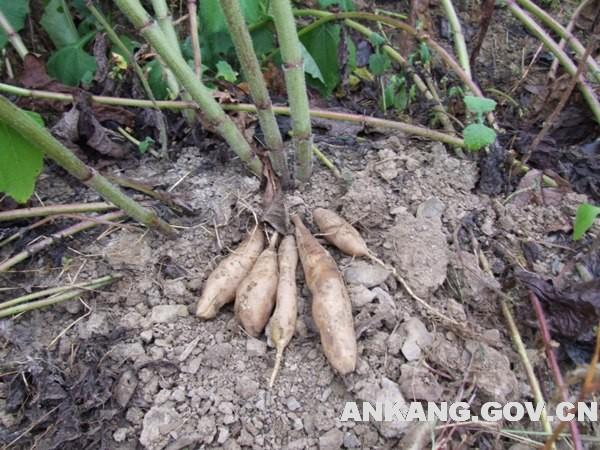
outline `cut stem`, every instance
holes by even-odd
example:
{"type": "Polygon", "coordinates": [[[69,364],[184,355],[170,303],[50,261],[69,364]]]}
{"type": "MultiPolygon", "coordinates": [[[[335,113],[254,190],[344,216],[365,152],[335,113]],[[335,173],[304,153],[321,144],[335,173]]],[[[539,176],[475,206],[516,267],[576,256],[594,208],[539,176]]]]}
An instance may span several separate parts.
{"type": "Polygon", "coordinates": [[[262,171],[262,163],[254,154],[249,144],[241,132],[234,123],[225,113],[223,109],[214,99],[211,92],[201,81],[196,78],[194,73],[179,52],[172,51],[165,35],[156,21],[151,18],[138,0],[114,0],[118,7],[153,47],[173,72],[177,78],[200,108],[208,125],[224,138],[234,151],[247,165],[252,172],[260,178],[262,171]]]}
{"type": "Polygon", "coordinates": [[[133,68],[141,83],[146,94],[152,103],[153,107],[156,111],[157,121],[157,125],[159,130],[161,145],[161,156],[166,158],[168,151],[168,146],[167,127],[165,118],[160,109],[156,103],[156,99],[150,87],[146,76],[142,69],[136,61],[134,56],[120,38],[100,10],[95,7],[92,0],[87,0],[87,6],[92,14],[105,30],[112,43],[118,47],[125,56],[129,65],[133,68]]]}
{"type": "Polygon", "coordinates": [[[0,9],[0,27],[4,32],[6,34],[9,41],[22,60],[29,52],[23,41],[18,33],[14,31],[13,27],[2,12],[0,9]]]}
{"type": "Polygon", "coordinates": [[[298,35],[290,0],[273,0],[271,4],[273,16],[279,42],[283,65],[284,75],[287,89],[292,121],[293,140],[296,151],[297,167],[297,176],[300,181],[305,182],[309,180],[312,169],[312,130],[309,111],[309,104],[304,71],[304,61],[302,56],[301,45],[298,35]]]}
{"type": "Polygon", "coordinates": [[[116,208],[113,204],[102,202],[94,202],[92,203],[83,203],[56,205],[8,210],[10,211],[0,211],[0,222],[6,221],[21,220],[34,217],[42,217],[51,215],[93,212],[99,212],[116,208]]]}
{"type": "MultiPolygon", "coordinates": [[[[310,109],[309,114],[313,117],[364,124],[379,129],[397,129],[409,134],[424,137],[455,146],[464,147],[464,141],[458,137],[426,128],[410,124],[362,115],[334,112],[316,109],[310,109]]],[[[48,99],[66,102],[74,102],[73,95],[40,90],[33,90],[0,83],[0,91],[24,97],[48,99]]],[[[92,102],[103,104],[147,108],[152,106],[151,102],[147,100],[102,96],[90,96],[92,102]]],[[[182,101],[157,101],[158,106],[165,109],[179,110],[184,109],[197,109],[198,105],[192,102],[182,101]]],[[[253,104],[226,104],[222,107],[229,111],[252,112],[258,111],[253,104]]],[[[290,115],[290,108],[283,106],[273,106],[274,114],[290,115]]]]}
{"type": "Polygon", "coordinates": [[[82,221],[63,230],[53,234],[31,245],[24,250],[0,263],[0,272],[6,272],[17,264],[47,248],[60,240],[91,228],[97,225],[123,218],[126,214],[122,211],[116,211],[86,220],[82,221]]]}
{"type": "Polygon", "coordinates": [[[259,122],[264,134],[266,144],[270,152],[270,157],[275,171],[281,178],[284,186],[288,186],[290,182],[290,177],[281,134],[272,108],[272,104],[262,72],[252,43],[252,39],[241,10],[239,0],[219,0],[225,16],[227,24],[244,76],[247,81],[252,98],[257,108],[259,122]]]}
{"type": "Polygon", "coordinates": [[[0,309],[0,318],[3,318],[53,305],[77,297],[87,291],[92,289],[96,289],[112,282],[120,277],[116,275],[107,276],[90,283],[84,288],[72,289],[44,300],[40,300],[18,305],[8,308],[0,309]]]}
{"type": "MultiPolygon", "coordinates": [[[[554,54],[564,68],[571,76],[575,76],[577,69],[576,65],[551,37],[541,28],[539,24],[532,19],[525,11],[516,4],[515,0],[507,0],[507,4],[509,9],[514,16],[524,24],[527,29],[541,41],[548,50],[554,54]]],[[[600,123],[600,103],[592,88],[588,84],[584,77],[580,76],[578,80],[579,89],[587,102],[594,115],[597,122],[600,123]]]]}
{"type": "Polygon", "coordinates": [[[472,78],[469,57],[464,36],[460,22],[451,0],[441,0],[441,5],[444,10],[452,32],[456,54],[459,62],[465,72],[471,79],[472,78]]]}
{"type": "MultiPolygon", "coordinates": [[[[520,5],[527,10],[534,16],[546,25],[561,38],[561,43],[558,44],[558,48],[562,50],[564,49],[564,42],[568,43],[580,60],[584,58],[585,52],[585,48],[581,42],[573,35],[570,29],[564,27],[549,14],[530,0],[517,0],[520,5]]],[[[600,67],[591,55],[584,59],[588,67],[589,72],[596,81],[596,82],[600,82],[600,67]]]]}
{"type": "Polygon", "coordinates": [[[136,220],[147,226],[157,228],[172,238],[176,232],[152,210],[142,206],[137,202],[127,196],[105,178],[80,160],[67,148],[49,133],[47,129],[37,123],[27,114],[4,97],[0,95],[0,120],[12,128],[33,146],[44,151],[46,155],[81,182],[97,191],[105,200],[114,204],[136,220]]]}

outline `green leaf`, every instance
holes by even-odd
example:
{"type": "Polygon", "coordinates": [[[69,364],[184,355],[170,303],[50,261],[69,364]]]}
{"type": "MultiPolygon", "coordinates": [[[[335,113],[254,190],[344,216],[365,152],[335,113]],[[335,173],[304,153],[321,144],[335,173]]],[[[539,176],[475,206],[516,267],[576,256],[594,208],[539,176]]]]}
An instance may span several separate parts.
{"type": "Polygon", "coordinates": [[[348,71],[350,72],[354,71],[357,67],[356,58],[357,49],[355,44],[351,37],[347,33],[345,39],[347,51],[347,63],[348,71]]]}
{"type": "MultiPolygon", "coordinates": [[[[129,54],[133,55],[137,49],[141,46],[139,42],[125,35],[120,35],[119,37],[122,42],[127,49],[129,54]]],[[[122,51],[121,48],[112,44],[111,51],[121,56],[125,61],[129,61],[129,56],[122,51]]]]}
{"type": "Polygon", "coordinates": [[[593,205],[587,203],[583,203],[577,208],[576,216],[573,227],[573,240],[579,240],[592,226],[594,222],[600,213],[600,208],[593,205]]]}
{"type": "Polygon", "coordinates": [[[458,97],[462,97],[464,96],[464,92],[461,86],[452,86],[448,91],[448,98],[458,97]]]}
{"type": "Polygon", "coordinates": [[[321,72],[317,64],[311,54],[307,50],[304,45],[303,46],[301,42],[301,51],[304,62],[304,71],[315,79],[317,79],[325,85],[325,81],[321,72]]]}
{"type": "Polygon", "coordinates": [[[151,137],[147,136],[146,135],[145,139],[138,144],[138,150],[143,154],[147,152],[147,151],[155,142],[151,137]]]}
{"type": "Polygon", "coordinates": [[[231,83],[236,83],[238,76],[238,72],[234,71],[230,64],[226,61],[222,60],[217,62],[216,66],[217,70],[216,78],[222,79],[231,83]]]}
{"type": "Polygon", "coordinates": [[[87,53],[77,44],[63,48],[52,54],[48,61],[48,73],[54,78],[66,84],[73,86],[78,86],[81,82],[91,80],[97,68],[95,58],[87,53]]]}
{"type": "Polygon", "coordinates": [[[419,51],[420,59],[423,64],[428,64],[431,60],[431,53],[426,43],[425,42],[421,42],[419,46],[419,51]]]}
{"type": "Polygon", "coordinates": [[[370,55],[369,60],[369,69],[374,75],[379,76],[383,75],[391,66],[391,62],[389,58],[386,54],[377,52],[370,55]]]}
{"type": "Polygon", "coordinates": [[[369,37],[369,39],[370,43],[375,47],[377,47],[386,43],[387,42],[385,38],[381,35],[378,33],[374,32],[373,31],[369,37]]]}
{"type": "MultiPolygon", "coordinates": [[[[0,122],[0,191],[8,194],[19,203],[25,203],[32,196],[35,186],[35,182],[37,177],[41,171],[43,164],[43,152],[34,147],[6,123],[0,122]]],[[[43,126],[43,122],[40,116],[34,113],[29,113],[35,122],[43,126]]]]}
{"type": "Polygon", "coordinates": [[[161,100],[167,98],[168,94],[168,88],[164,74],[162,66],[158,60],[155,59],[150,62],[144,68],[148,75],[148,83],[156,99],[161,100]]]}
{"type": "MultiPolygon", "coordinates": [[[[29,12],[29,0],[0,0],[0,9],[12,27],[15,32],[19,32],[23,28],[26,16],[29,12]]],[[[0,27],[0,49],[4,48],[8,41],[7,36],[4,31],[0,27]]]]}
{"type": "Polygon", "coordinates": [[[311,77],[308,80],[325,96],[330,96],[333,91],[341,81],[341,69],[339,61],[338,52],[341,36],[341,26],[328,23],[304,35],[301,40],[306,49],[312,56],[322,75],[324,82],[311,77]]]}
{"type": "Polygon", "coordinates": [[[464,99],[465,104],[469,112],[473,113],[478,115],[488,113],[494,111],[496,104],[494,100],[486,98],[467,95],[464,99]]]}
{"type": "Polygon", "coordinates": [[[65,0],[50,0],[45,9],[40,22],[42,26],[54,44],[58,49],[75,44],[79,41],[80,37],[70,12],[66,4],[65,0]]]}
{"type": "Polygon", "coordinates": [[[468,150],[475,151],[493,143],[496,138],[496,134],[494,130],[482,124],[469,124],[463,131],[463,135],[465,146],[468,150]]]}
{"type": "Polygon", "coordinates": [[[334,5],[338,6],[344,11],[353,11],[354,9],[354,5],[352,0],[319,0],[319,5],[322,9],[326,9],[330,6],[334,5]]]}

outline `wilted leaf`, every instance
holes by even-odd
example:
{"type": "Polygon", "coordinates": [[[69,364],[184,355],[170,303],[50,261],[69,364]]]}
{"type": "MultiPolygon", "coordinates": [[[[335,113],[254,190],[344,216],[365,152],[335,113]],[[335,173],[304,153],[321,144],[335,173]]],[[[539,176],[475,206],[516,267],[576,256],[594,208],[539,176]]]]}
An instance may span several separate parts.
{"type": "MultiPolygon", "coordinates": [[[[0,11],[2,11],[5,17],[11,25],[14,31],[18,32],[23,28],[25,19],[29,11],[29,0],[0,0],[0,11]]],[[[4,48],[8,41],[6,33],[0,27],[0,49],[4,48]]]]}
{"type": "MultiPolygon", "coordinates": [[[[42,168],[43,162],[43,152],[39,149],[33,146],[6,123],[0,122],[0,191],[8,194],[19,203],[25,203],[33,193],[35,182],[42,168]]],[[[43,121],[40,116],[34,113],[29,113],[33,120],[43,127],[43,121]]]]}
{"type": "Polygon", "coordinates": [[[65,0],[50,0],[45,9],[40,22],[42,26],[54,44],[58,49],[75,44],[79,41],[79,34],[75,25],[72,17],[65,0]]]}
{"type": "Polygon", "coordinates": [[[562,337],[588,343],[593,342],[595,337],[595,329],[600,319],[600,279],[572,285],[560,290],[551,283],[530,272],[520,271],[515,274],[516,278],[526,285],[543,303],[550,328],[554,336],[558,335],[562,337]]]}

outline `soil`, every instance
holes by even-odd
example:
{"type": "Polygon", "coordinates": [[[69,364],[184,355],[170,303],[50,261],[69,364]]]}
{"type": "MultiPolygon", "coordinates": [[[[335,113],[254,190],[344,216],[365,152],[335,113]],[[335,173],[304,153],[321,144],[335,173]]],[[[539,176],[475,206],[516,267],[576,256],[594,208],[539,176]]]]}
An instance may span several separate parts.
{"type": "MultiPolygon", "coordinates": [[[[389,271],[374,262],[350,258],[329,246],[347,282],[352,302],[359,354],[357,371],[343,378],[334,373],[324,356],[310,312],[310,295],[298,270],[299,312],[296,334],[285,353],[281,370],[273,390],[266,388],[276,355],[264,336],[257,340],[243,333],[229,305],[211,322],[194,318],[194,307],[206,278],[217,262],[242,240],[261,212],[263,196],[259,180],[247,174],[238,160],[220,161],[218,152],[187,146],[172,152],[170,162],[150,157],[130,158],[108,168],[110,172],[168,189],[195,214],[181,217],[160,206],[159,213],[179,229],[173,241],[130,223],[121,227],[103,226],[60,243],[0,278],[8,290],[0,292],[3,300],[40,288],[56,286],[116,273],[123,277],[111,285],[85,294],[80,299],[0,321],[0,442],[8,448],[204,449],[322,449],[354,448],[377,449],[409,448],[417,433],[429,437],[431,424],[341,422],[345,402],[382,400],[469,401],[475,413],[484,401],[533,401],[531,388],[500,311],[501,294],[509,297],[526,349],[548,400],[555,395],[525,288],[512,277],[515,270],[525,269],[544,278],[573,278],[570,267],[582,246],[570,241],[571,226],[577,205],[592,198],[565,188],[539,190],[539,171],[522,178],[505,176],[497,195],[484,194],[479,187],[483,173],[477,157],[459,159],[442,145],[393,133],[365,134],[349,144],[327,145],[327,139],[317,139],[322,150],[345,173],[342,181],[317,163],[309,185],[286,196],[286,207],[302,216],[315,232],[310,213],[315,206],[334,209],[355,225],[379,259],[394,267],[422,302],[416,301],[389,271]]],[[[449,448],[514,449],[518,441],[491,429],[474,426],[435,430],[436,442],[450,441],[449,448]]],[[[60,203],[100,199],[51,165],[40,179],[36,191],[39,202],[60,203]]],[[[490,78],[511,79],[504,64],[490,78]]],[[[540,432],[540,424],[520,422],[517,427],[540,432]]],[[[514,48],[524,49],[530,38],[521,34],[514,48]]],[[[44,235],[64,227],[64,222],[44,227],[44,235]]],[[[561,354],[564,371],[574,367],[571,359],[561,354]]],[[[482,59],[492,50],[484,43],[482,59]]],[[[585,362],[585,349],[576,346],[585,362]]]]}

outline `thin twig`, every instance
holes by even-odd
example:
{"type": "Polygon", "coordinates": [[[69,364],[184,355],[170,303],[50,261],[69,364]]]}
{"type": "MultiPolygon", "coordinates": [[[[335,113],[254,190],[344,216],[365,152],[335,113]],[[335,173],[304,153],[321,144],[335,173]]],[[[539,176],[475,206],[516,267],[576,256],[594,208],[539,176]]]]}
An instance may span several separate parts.
{"type": "Polygon", "coordinates": [[[94,202],[90,203],[81,203],[57,205],[52,205],[37,207],[16,209],[0,212],[0,222],[6,221],[21,220],[34,217],[39,217],[62,214],[93,212],[99,212],[117,208],[113,204],[105,202],[94,202]]]}
{"type": "Polygon", "coordinates": [[[18,33],[14,29],[1,10],[0,11],[0,29],[2,29],[8,38],[11,44],[22,60],[29,52],[23,41],[18,33]]]}
{"type": "MultiPolygon", "coordinates": [[[[547,359],[561,398],[564,402],[568,401],[568,394],[566,388],[554,349],[550,333],[544,312],[541,303],[537,297],[533,292],[529,291],[529,297],[532,304],[539,324],[547,359]]],[[[582,444],[580,436],[580,432],[576,421],[571,421],[569,424],[575,450],[582,450],[582,444]]]]}
{"type": "Polygon", "coordinates": [[[201,79],[202,71],[202,62],[200,45],[199,41],[199,37],[197,15],[197,0],[188,0],[187,2],[189,21],[191,44],[192,49],[194,58],[194,70],[196,75],[198,79],[201,79]]]}

